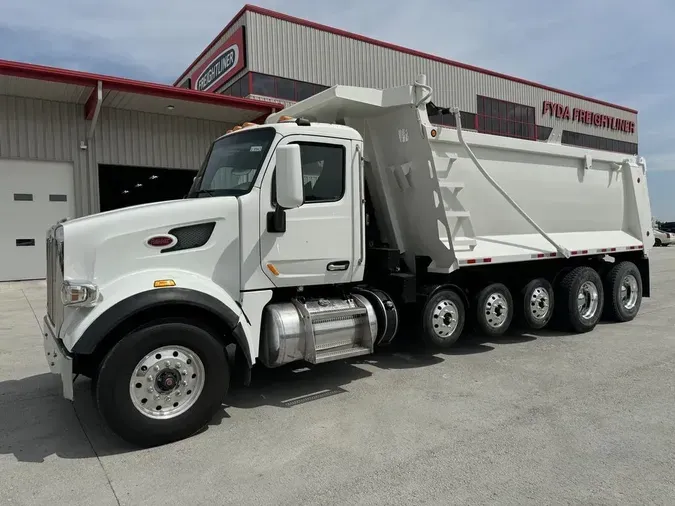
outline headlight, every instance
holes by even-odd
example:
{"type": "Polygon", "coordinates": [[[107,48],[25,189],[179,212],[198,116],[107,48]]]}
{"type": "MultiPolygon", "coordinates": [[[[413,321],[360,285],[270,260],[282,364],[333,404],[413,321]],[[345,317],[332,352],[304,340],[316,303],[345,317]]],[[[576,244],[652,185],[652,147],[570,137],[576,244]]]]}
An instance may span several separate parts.
{"type": "Polygon", "coordinates": [[[61,290],[61,300],[64,305],[69,306],[91,307],[98,302],[99,294],[98,287],[93,283],[78,281],[64,281],[61,290]]]}
{"type": "Polygon", "coordinates": [[[63,242],[64,238],[64,230],[62,225],[58,225],[55,230],[54,232],[54,236],[58,242],[63,242]]]}

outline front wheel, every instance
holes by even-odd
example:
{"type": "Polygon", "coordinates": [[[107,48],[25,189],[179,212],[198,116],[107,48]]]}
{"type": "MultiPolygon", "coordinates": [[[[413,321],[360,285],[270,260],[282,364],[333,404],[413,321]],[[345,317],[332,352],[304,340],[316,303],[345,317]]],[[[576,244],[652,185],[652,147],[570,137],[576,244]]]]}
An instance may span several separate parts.
{"type": "Polygon", "coordinates": [[[189,437],[204,427],[219,409],[229,386],[230,374],[225,349],[212,332],[186,321],[163,321],[143,327],[127,335],[111,349],[101,364],[95,384],[95,398],[99,411],[110,428],[125,440],[135,445],[146,447],[162,445],[189,437]]]}

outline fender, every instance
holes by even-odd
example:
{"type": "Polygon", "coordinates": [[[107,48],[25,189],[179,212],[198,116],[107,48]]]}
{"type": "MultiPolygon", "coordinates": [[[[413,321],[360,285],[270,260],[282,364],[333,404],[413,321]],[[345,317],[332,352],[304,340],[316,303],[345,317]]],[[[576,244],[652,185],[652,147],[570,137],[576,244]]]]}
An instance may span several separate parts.
{"type": "Polygon", "coordinates": [[[424,292],[427,298],[428,299],[434,296],[438,292],[442,290],[450,290],[456,292],[462,299],[465,305],[465,310],[467,314],[471,306],[471,302],[464,291],[457,285],[450,283],[440,284],[429,286],[424,292]]]}
{"type": "Polygon", "coordinates": [[[61,331],[63,341],[73,354],[89,355],[93,353],[99,343],[118,325],[139,312],[155,307],[176,304],[189,305],[209,312],[225,323],[232,333],[240,349],[245,354],[248,364],[252,367],[251,343],[255,344],[250,326],[243,315],[242,309],[226,291],[211,280],[187,271],[175,271],[171,274],[153,271],[137,272],[116,280],[110,284],[100,287],[102,299],[99,304],[91,308],[72,309],[66,308],[68,313],[61,331]],[[153,288],[153,280],[171,278],[176,282],[176,287],[153,288]]]}
{"type": "Polygon", "coordinates": [[[84,355],[92,354],[100,342],[116,327],[127,319],[142,311],[155,307],[181,304],[195,307],[208,311],[226,323],[245,355],[250,368],[252,364],[251,355],[247,340],[237,314],[227,306],[213,297],[198,291],[186,288],[165,288],[150,290],[136,294],[117,303],[101,314],[84,332],[73,348],[72,353],[84,355]]]}

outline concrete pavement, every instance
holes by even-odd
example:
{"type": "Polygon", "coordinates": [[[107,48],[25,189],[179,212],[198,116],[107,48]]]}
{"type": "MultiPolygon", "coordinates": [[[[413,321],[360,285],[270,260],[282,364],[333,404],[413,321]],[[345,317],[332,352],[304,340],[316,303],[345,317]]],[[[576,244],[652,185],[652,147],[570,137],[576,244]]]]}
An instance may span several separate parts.
{"type": "Polygon", "coordinates": [[[359,504],[472,504],[538,505],[547,504],[675,504],[675,374],[675,247],[653,250],[653,298],[645,300],[639,317],[629,324],[603,324],[587,335],[563,335],[547,332],[488,341],[470,338],[453,353],[427,355],[408,345],[362,360],[327,364],[308,370],[257,371],[251,388],[235,390],[207,430],[186,441],[150,450],[132,450],[107,431],[93,408],[87,380],[77,380],[75,405],[61,399],[57,378],[47,373],[38,323],[44,311],[44,282],[0,284],[0,505],[79,505],[234,504],[238,505],[359,504]]]}

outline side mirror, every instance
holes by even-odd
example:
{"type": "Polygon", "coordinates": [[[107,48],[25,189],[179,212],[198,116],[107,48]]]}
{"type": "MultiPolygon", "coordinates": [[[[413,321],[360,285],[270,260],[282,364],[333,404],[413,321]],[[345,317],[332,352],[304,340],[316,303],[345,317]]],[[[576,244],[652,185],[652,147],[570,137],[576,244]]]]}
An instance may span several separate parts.
{"type": "Polygon", "coordinates": [[[296,144],[292,144],[278,147],[276,151],[276,198],[278,205],[285,209],[293,209],[301,206],[304,200],[304,194],[300,146],[296,144]]]}

